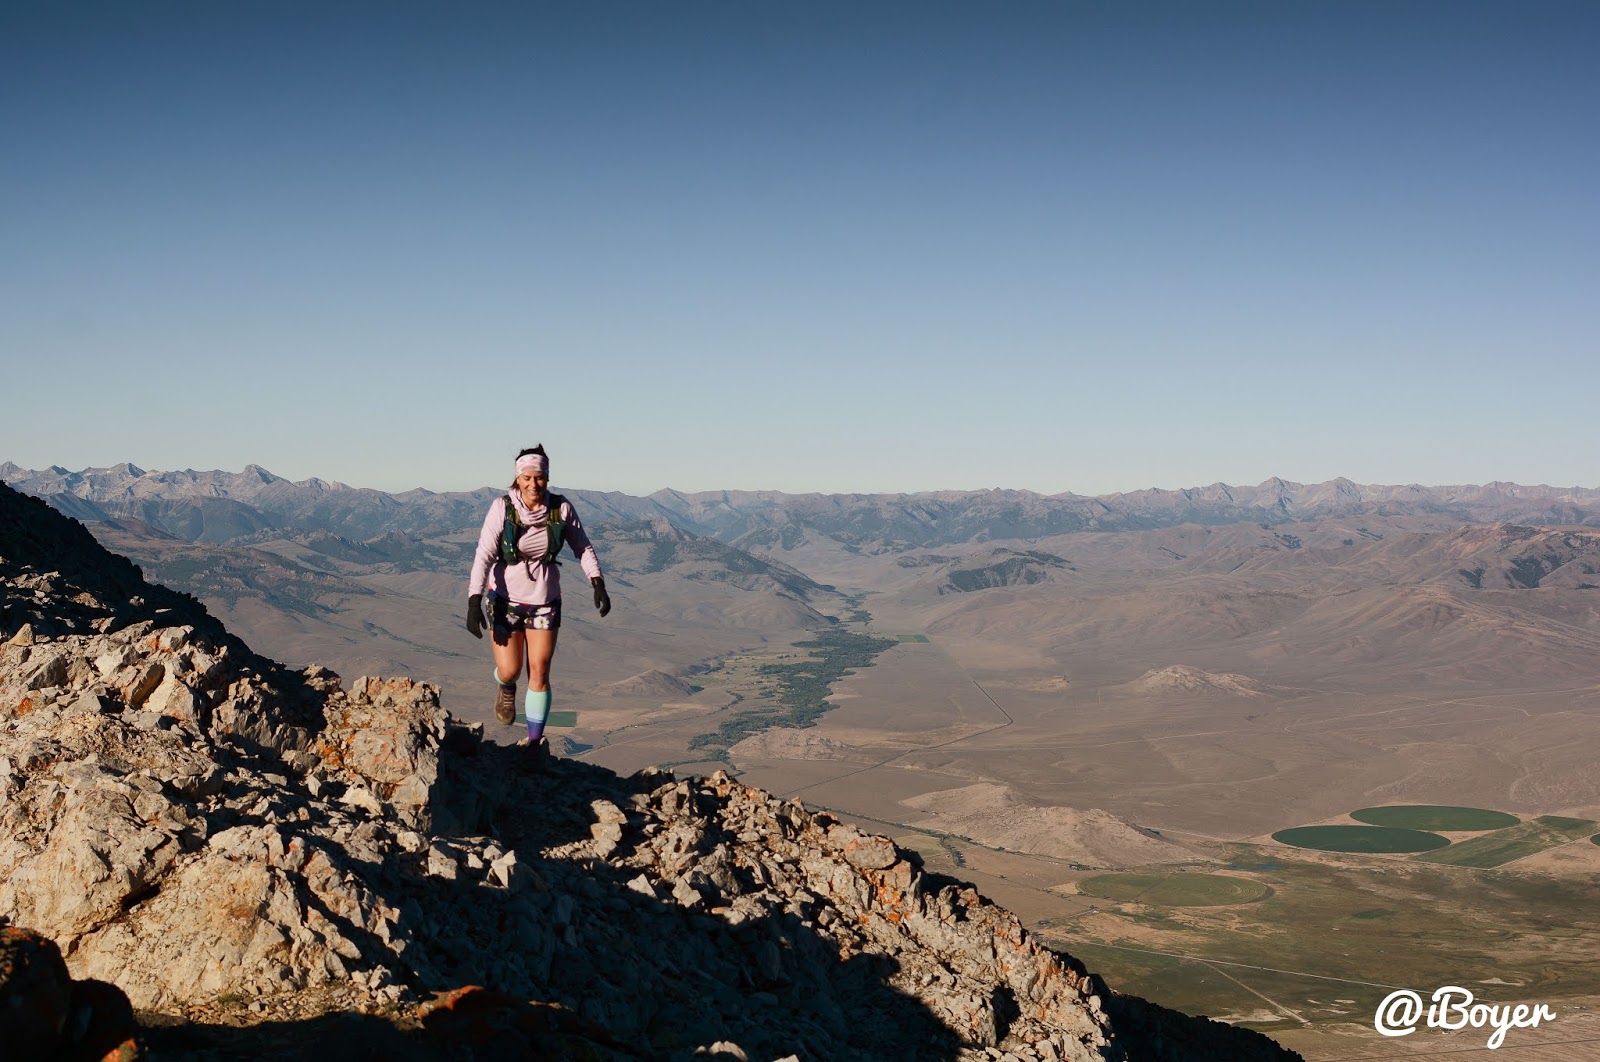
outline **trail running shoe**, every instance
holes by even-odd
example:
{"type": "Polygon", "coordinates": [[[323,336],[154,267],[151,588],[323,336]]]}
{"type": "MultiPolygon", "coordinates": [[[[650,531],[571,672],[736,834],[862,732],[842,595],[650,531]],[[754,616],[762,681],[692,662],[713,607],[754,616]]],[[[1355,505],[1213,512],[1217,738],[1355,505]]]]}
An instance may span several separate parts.
{"type": "Polygon", "coordinates": [[[510,726],[515,722],[516,712],[516,688],[514,684],[509,686],[500,684],[495,707],[495,717],[499,723],[510,726]]]}

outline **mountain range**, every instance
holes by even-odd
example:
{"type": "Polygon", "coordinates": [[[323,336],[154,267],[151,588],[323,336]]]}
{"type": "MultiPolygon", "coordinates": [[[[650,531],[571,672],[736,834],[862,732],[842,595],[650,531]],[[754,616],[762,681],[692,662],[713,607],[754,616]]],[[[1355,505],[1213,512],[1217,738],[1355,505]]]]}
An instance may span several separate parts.
{"type": "MultiPolygon", "coordinates": [[[[1305,485],[1274,477],[1256,486],[1213,485],[1179,490],[1153,489],[1094,497],[1013,490],[949,491],[908,494],[789,494],[767,491],[658,492],[645,497],[565,488],[589,524],[664,519],[686,533],[770,551],[792,550],[808,536],[822,536],[850,549],[880,552],[980,541],[1036,538],[1075,532],[1146,530],[1182,525],[1279,524],[1365,516],[1426,521],[1436,526],[1465,524],[1600,525],[1600,489],[1529,486],[1500,482],[1469,486],[1360,485],[1344,479],[1305,485]]],[[[293,483],[252,464],[240,472],[153,472],[125,463],[107,468],[27,470],[8,462],[0,464],[0,478],[17,489],[49,500],[60,510],[86,521],[133,517],[190,541],[237,542],[274,530],[323,531],[356,541],[391,532],[430,536],[476,527],[498,488],[438,493],[420,489],[394,494],[315,479],[293,483]]]]}

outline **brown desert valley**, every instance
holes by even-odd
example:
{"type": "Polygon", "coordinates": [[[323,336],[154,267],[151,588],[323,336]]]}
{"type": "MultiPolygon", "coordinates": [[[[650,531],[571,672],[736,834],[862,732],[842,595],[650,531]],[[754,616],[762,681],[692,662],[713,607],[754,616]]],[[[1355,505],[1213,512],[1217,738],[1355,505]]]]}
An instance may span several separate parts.
{"type": "MultiPolygon", "coordinates": [[[[609,618],[569,606],[553,675],[552,751],[561,758],[629,774],[658,766],[702,778],[718,772],[880,835],[1014,912],[1031,934],[1128,992],[1173,1009],[1252,1028],[1312,1060],[1501,1055],[1523,1062],[1600,1057],[1600,491],[1519,486],[1393,487],[1273,482],[1086,498],[999,491],[903,495],[657,494],[644,498],[567,489],[595,541],[615,606],[609,618]],[[1373,1016],[1391,993],[1456,985],[1493,1004],[1546,1004],[1557,1017],[1488,1046],[1489,1027],[1382,1037],[1373,1016]]],[[[317,662],[344,676],[395,675],[438,686],[446,709],[508,745],[518,734],[493,722],[489,652],[463,629],[468,566],[483,512],[497,492],[382,494],[314,480],[294,484],[253,467],[241,473],[2,467],[0,479],[73,517],[152,580],[191,593],[253,650],[297,668],[317,662]]]]}

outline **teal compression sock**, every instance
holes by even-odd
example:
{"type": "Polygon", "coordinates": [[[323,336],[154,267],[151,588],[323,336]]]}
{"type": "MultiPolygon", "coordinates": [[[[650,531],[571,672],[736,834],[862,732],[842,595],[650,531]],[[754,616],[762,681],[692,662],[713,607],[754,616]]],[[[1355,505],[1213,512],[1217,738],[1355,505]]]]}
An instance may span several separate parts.
{"type": "Polygon", "coordinates": [[[495,681],[500,685],[514,688],[516,684],[516,680],[515,676],[508,682],[501,679],[497,667],[492,667],[492,675],[495,681]]]}
{"type": "Polygon", "coordinates": [[[551,703],[551,694],[550,690],[536,691],[529,689],[525,695],[525,710],[529,742],[536,742],[541,739],[549,712],[551,703]]]}

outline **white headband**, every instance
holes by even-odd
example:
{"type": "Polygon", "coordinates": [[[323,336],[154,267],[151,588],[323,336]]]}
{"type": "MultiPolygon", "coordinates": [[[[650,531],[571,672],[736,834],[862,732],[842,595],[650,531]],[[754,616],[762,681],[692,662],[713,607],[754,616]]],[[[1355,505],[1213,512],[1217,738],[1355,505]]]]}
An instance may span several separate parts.
{"type": "Polygon", "coordinates": [[[519,475],[525,472],[537,470],[548,475],[548,457],[537,454],[527,454],[518,458],[516,462],[516,470],[519,475]]]}

